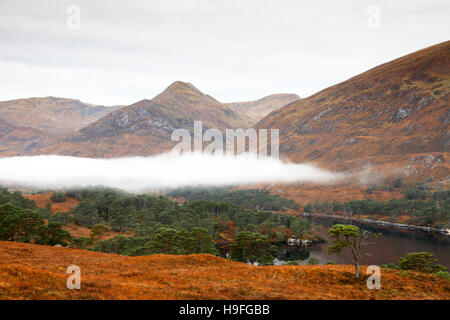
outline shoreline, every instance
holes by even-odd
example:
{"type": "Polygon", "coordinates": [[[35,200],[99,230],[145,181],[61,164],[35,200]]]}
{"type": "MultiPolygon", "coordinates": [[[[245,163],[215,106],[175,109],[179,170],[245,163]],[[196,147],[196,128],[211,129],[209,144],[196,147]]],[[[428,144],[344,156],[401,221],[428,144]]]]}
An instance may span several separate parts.
{"type": "Polygon", "coordinates": [[[444,229],[433,228],[431,227],[419,226],[383,221],[364,219],[352,217],[336,215],[316,214],[305,212],[301,214],[301,215],[307,218],[332,219],[348,221],[365,225],[382,227],[406,231],[410,230],[414,231],[418,231],[430,233],[435,233],[446,236],[449,241],[450,239],[450,233],[444,229]]]}

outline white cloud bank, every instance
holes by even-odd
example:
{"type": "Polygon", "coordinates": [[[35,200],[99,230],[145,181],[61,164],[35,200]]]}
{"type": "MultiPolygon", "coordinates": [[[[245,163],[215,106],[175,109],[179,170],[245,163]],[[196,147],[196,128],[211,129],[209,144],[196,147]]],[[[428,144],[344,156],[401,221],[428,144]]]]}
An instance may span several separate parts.
{"type": "Polygon", "coordinates": [[[108,159],[100,159],[82,158],[50,155],[0,158],[0,183],[41,188],[68,188],[74,186],[81,186],[85,187],[99,185],[118,188],[133,192],[156,189],[189,186],[204,186],[237,185],[256,183],[290,183],[302,181],[307,182],[329,182],[340,178],[340,176],[310,165],[286,163],[273,158],[266,158],[260,159],[249,154],[232,157],[220,157],[203,154],[190,154],[182,156],[174,156],[170,153],[149,157],[139,157],[108,159]]]}

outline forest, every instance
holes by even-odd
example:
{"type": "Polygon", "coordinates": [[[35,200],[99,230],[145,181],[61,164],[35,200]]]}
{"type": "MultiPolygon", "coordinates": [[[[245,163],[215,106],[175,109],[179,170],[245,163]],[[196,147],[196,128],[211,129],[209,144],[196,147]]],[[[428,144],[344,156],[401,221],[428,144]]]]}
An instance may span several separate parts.
{"type": "MultiPolygon", "coordinates": [[[[18,192],[11,193],[3,188],[0,194],[0,240],[10,240],[54,245],[59,244],[99,251],[130,255],[142,255],[162,253],[177,254],[206,253],[218,255],[219,245],[228,245],[231,259],[244,262],[257,262],[261,264],[272,264],[274,257],[272,244],[285,241],[292,236],[303,238],[309,236],[310,225],[308,219],[256,209],[248,209],[228,202],[208,200],[194,200],[182,204],[163,196],[130,194],[116,189],[98,188],[90,189],[73,189],[65,191],[65,196],[75,198],[80,201],[71,213],[52,213],[48,208],[37,208],[35,203],[26,199],[18,192]],[[60,227],[72,224],[91,228],[91,237],[73,237],[60,227]],[[23,221],[27,221],[27,228],[13,235],[8,231],[14,223],[23,226],[23,221]],[[107,240],[103,238],[110,230],[123,234],[107,240]],[[51,235],[46,235],[45,228],[53,230],[51,235]],[[48,221],[47,227],[44,220],[48,221]]],[[[55,192],[51,198],[59,201],[63,197],[55,192]]]]}
{"type": "Polygon", "coordinates": [[[370,199],[346,201],[342,203],[337,201],[329,202],[330,201],[307,203],[304,207],[304,212],[315,212],[329,214],[344,213],[347,215],[377,215],[390,216],[390,221],[395,222],[401,215],[408,215],[410,219],[409,223],[419,225],[432,226],[440,228],[448,227],[450,220],[450,190],[437,190],[433,192],[429,190],[422,184],[416,184],[406,188],[404,192],[404,198],[384,201],[377,201],[370,199]]]}

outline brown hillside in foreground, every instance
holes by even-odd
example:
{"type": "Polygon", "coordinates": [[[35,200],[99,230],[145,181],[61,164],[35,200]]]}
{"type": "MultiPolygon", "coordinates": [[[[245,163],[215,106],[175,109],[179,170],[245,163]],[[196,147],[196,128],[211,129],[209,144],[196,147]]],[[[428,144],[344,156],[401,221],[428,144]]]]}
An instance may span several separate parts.
{"type": "Polygon", "coordinates": [[[417,176],[424,175],[444,179],[450,177],[449,155],[450,143],[450,40],[443,43],[421,50],[384,64],[336,85],[273,112],[257,124],[257,128],[280,128],[280,153],[296,162],[312,162],[327,168],[341,170],[358,170],[365,167],[372,168],[375,173],[385,172],[390,175],[417,176]]]}
{"type": "Polygon", "coordinates": [[[9,242],[0,242],[0,299],[450,299],[450,287],[449,282],[430,275],[415,273],[402,274],[396,271],[382,269],[381,290],[369,290],[366,286],[366,275],[357,281],[353,276],[352,266],[285,266],[257,267],[231,261],[208,255],[173,256],[165,255],[130,257],[59,247],[42,246],[9,242]],[[69,290],[65,287],[68,275],[66,271],[69,265],[78,265],[81,269],[81,290],[69,290]]]}

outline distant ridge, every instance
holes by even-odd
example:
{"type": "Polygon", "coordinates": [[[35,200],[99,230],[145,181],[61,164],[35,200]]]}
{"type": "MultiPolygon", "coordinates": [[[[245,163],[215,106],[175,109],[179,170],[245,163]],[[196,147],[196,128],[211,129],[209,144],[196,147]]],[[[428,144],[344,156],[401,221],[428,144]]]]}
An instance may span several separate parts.
{"type": "Polygon", "coordinates": [[[258,100],[245,102],[237,102],[224,104],[235,111],[239,113],[244,114],[251,118],[254,123],[255,123],[263,118],[273,111],[277,110],[291,103],[300,99],[299,95],[293,94],[279,94],[274,94],[270,95],[258,100]]]}

